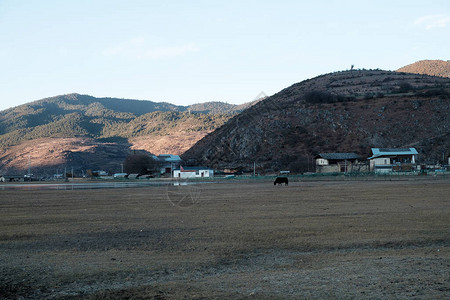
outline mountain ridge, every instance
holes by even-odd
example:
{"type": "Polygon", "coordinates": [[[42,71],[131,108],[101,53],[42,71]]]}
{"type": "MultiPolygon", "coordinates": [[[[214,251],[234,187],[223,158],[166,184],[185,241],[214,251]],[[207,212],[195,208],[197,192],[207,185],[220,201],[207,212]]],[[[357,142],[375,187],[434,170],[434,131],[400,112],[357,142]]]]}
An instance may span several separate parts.
{"type": "MultiPolygon", "coordinates": [[[[115,136],[126,138],[142,135],[145,127],[147,131],[152,131],[149,125],[151,118],[164,122],[169,118],[173,121],[194,119],[202,119],[196,124],[190,124],[195,128],[190,128],[191,131],[200,130],[210,130],[217,125],[207,123],[226,119],[228,115],[234,114],[246,108],[246,104],[242,105],[237,105],[220,102],[209,102],[205,104],[196,104],[188,106],[179,106],[164,102],[155,102],[149,101],[112,98],[96,98],[88,95],[72,94],[68,94],[35,101],[2,111],[0,111],[0,134],[2,138],[0,146],[12,146],[21,141],[35,138],[56,137],[87,136],[93,138],[111,138],[115,136]]],[[[153,132],[164,131],[160,125],[159,128],[153,128],[153,132]]]]}
{"type": "Polygon", "coordinates": [[[137,115],[145,114],[149,112],[160,111],[164,112],[171,111],[177,111],[182,112],[186,111],[197,112],[218,112],[222,113],[242,110],[252,105],[256,100],[240,104],[232,104],[220,101],[209,101],[200,103],[196,103],[188,105],[177,105],[167,102],[157,102],[149,100],[141,100],[125,98],[105,97],[95,97],[87,94],[71,93],[49,97],[48,97],[12,107],[0,111],[0,113],[16,110],[21,107],[38,106],[44,103],[52,103],[59,100],[65,101],[65,108],[70,109],[71,106],[74,110],[86,109],[91,105],[97,103],[104,105],[106,109],[131,113],[137,115]]]}

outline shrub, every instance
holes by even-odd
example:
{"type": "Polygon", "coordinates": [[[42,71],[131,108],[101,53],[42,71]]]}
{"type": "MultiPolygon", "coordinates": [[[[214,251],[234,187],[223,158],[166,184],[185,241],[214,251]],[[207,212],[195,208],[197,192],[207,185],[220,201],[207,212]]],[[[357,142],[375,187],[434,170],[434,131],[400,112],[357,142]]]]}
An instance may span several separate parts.
{"type": "Polygon", "coordinates": [[[413,88],[411,84],[407,82],[403,82],[399,84],[399,87],[398,92],[401,93],[406,93],[412,90],[413,90],[413,88]]]}
{"type": "Polygon", "coordinates": [[[364,95],[364,99],[367,100],[374,98],[374,95],[371,93],[367,93],[364,95]]]}
{"type": "Polygon", "coordinates": [[[311,91],[305,94],[304,98],[306,102],[306,103],[315,104],[329,103],[344,102],[354,100],[354,97],[350,97],[339,95],[332,94],[328,92],[323,91],[319,91],[315,90],[317,91],[311,91]]]}

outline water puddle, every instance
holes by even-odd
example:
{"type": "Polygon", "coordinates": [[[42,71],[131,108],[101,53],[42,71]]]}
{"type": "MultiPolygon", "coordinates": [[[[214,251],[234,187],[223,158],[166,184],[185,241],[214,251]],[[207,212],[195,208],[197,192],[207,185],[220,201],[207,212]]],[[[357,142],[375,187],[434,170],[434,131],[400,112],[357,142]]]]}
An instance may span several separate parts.
{"type": "Polygon", "coordinates": [[[101,189],[124,188],[149,187],[154,186],[183,186],[200,184],[211,183],[210,181],[206,182],[194,181],[162,181],[158,182],[123,182],[81,183],[39,183],[31,184],[33,183],[25,184],[0,184],[0,191],[3,190],[66,190],[89,189],[101,189]]]}

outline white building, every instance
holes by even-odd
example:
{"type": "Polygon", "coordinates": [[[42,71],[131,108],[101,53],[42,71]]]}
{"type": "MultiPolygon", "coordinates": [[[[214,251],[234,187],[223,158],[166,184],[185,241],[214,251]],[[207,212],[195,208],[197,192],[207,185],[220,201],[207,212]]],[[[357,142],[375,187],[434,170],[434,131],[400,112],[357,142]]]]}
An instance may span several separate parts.
{"type": "Polygon", "coordinates": [[[402,171],[410,171],[414,170],[416,164],[418,152],[415,148],[401,149],[372,148],[372,156],[368,158],[370,161],[370,170],[379,173],[386,173],[402,171]]]}
{"type": "Polygon", "coordinates": [[[180,168],[173,171],[173,177],[176,178],[197,178],[214,177],[214,170],[206,167],[184,167],[180,166],[180,168]]]}

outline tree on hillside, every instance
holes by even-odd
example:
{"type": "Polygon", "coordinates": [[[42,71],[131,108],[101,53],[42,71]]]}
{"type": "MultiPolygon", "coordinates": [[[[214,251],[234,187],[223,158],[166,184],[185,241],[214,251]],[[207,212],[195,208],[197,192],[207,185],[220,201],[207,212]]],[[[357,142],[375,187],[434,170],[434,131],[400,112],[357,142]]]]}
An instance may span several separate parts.
{"type": "Polygon", "coordinates": [[[158,165],[156,160],[154,159],[150,156],[146,154],[140,153],[133,153],[126,158],[124,162],[124,171],[129,174],[133,173],[142,174],[148,174],[154,172],[157,168],[158,165]]]}
{"type": "Polygon", "coordinates": [[[401,82],[399,85],[399,93],[406,93],[412,90],[413,90],[413,88],[411,84],[407,82],[401,82]]]}

